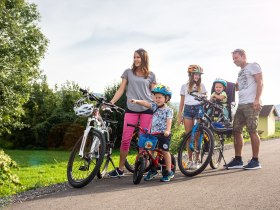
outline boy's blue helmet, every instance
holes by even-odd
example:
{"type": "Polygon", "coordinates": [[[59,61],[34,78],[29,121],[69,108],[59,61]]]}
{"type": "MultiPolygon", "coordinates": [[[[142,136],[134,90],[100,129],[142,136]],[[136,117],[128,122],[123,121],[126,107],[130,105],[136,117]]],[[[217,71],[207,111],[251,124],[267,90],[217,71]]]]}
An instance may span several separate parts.
{"type": "Polygon", "coordinates": [[[167,100],[170,100],[172,96],[172,93],[170,89],[168,89],[170,88],[164,85],[159,84],[157,85],[156,85],[154,89],[153,88],[152,93],[160,93],[164,95],[164,96],[168,96],[170,98],[167,100]]]}
{"type": "Polygon", "coordinates": [[[226,90],[227,84],[227,82],[225,80],[219,78],[215,79],[214,84],[215,85],[217,83],[221,83],[224,87],[226,90]]]}

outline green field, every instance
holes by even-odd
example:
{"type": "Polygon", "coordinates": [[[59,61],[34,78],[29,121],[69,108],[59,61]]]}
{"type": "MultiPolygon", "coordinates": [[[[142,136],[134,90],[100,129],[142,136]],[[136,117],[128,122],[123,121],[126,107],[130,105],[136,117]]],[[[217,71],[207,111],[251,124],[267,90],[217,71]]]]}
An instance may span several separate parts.
{"type": "MultiPolygon", "coordinates": [[[[9,186],[5,186],[1,187],[0,192],[0,196],[5,196],[40,187],[47,186],[58,183],[67,182],[66,171],[67,163],[70,152],[68,151],[54,151],[36,150],[38,151],[30,150],[4,150],[11,158],[17,162],[19,169],[13,169],[13,173],[15,173],[19,177],[21,185],[12,190],[9,186]]],[[[117,166],[119,156],[119,152],[115,150],[113,157],[113,161],[117,166]]],[[[111,167],[109,170],[113,169],[111,167]]]]}

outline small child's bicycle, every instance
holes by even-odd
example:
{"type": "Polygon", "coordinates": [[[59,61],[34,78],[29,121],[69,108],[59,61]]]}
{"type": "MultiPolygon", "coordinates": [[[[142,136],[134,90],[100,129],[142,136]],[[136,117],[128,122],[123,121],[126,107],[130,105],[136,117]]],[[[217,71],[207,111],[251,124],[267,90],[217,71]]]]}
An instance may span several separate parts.
{"type": "MultiPolygon", "coordinates": [[[[140,183],[145,172],[151,169],[158,170],[159,170],[163,173],[165,173],[166,167],[164,159],[161,150],[157,148],[158,136],[163,135],[163,133],[155,132],[157,133],[149,133],[147,129],[143,129],[141,126],[132,124],[127,124],[127,126],[138,128],[142,133],[139,138],[138,145],[140,149],[135,161],[133,177],[133,182],[134,184],[138,184],[140,183]]],[[[176,167],[176,160],[173,154],[171,154],[171,169],[175,175],[176,167]]]]}

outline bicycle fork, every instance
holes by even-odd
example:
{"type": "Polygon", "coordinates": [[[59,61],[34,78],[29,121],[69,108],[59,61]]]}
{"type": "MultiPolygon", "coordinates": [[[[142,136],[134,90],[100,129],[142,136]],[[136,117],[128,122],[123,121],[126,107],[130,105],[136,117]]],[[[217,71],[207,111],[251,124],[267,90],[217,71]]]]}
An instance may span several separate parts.
{"type": "Polygon", "coordinates": [[[192,130],[191,135],[191,139],[189,147],[192,152],[196,151],[195,150],[194,141],[195,141],[196,133],[199,133],[199,136],[198,141],[196,147],[197,145],[197,151],[200,151],[201,147],[204,134],[202,129],[200,129],[199,125],[200,124],[195,122],[195,124],[192,130]]]}
{"type": "MultiPolygon", "coordinates": [[[[89,126],[85,129],[84,133],[80,149],[79,154],[80,157],[83,158],[85,157],[84,150],[87,138],[90,131],[93,127],[92,126],[89,126]]],[[[100,157],[99,156],[98,150],[100,143],[99,139],[97,138],[99,137],[93,136],[91,147],[89,153],[90,154],[92,155],[94,153],[96,158],[100,157]]]]}

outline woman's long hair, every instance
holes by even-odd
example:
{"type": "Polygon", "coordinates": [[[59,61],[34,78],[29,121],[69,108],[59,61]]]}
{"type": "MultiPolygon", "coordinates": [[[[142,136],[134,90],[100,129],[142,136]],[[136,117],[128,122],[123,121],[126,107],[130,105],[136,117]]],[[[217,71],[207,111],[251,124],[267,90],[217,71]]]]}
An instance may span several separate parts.
{"type": "MultiPolygon", "coordinates": [[[[141,59],[141,64],[140,68],[141,68],[144,74],[145,79],[149,76],[150,72],[149,67],[149,60],[148,53],[143,49],[141,48],[135,51],[135,52],[140,55],[141,59]]],[[[136,74],[136,70],[137,68],[134,63],[133,61],[132,70],[134,74],[136,74]]]]}
{"type": "Polygon", "coordinates": [[[201,85],[201,74],[199,80],[196,82],[194,79],[194,74],[190,74],[189,77],[188,87],[186,88],[188,88],[188,92],[191,92],[193,89],[194,84],[196,84],[197,88],[197,90],[200,94],[202,90],[201,85]]]}

